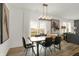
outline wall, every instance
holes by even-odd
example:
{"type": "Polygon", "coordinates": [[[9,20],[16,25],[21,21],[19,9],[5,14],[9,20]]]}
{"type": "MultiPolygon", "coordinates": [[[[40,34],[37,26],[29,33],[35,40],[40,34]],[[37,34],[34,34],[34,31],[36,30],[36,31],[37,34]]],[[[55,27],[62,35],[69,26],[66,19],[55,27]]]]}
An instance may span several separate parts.
{"type": "Polygon", "coordinates": [[[9,28],[10,32],[9,30],[10,36],[10,41],[11,39],[10,43],[11,41],[10,48],[22,46],[22,28],[23,14],[23,10],[17,7],[16,7],[9,5],[9,14],[10,12],[9,17],[10,15],[9,24],[9,28]]]}
{"type": "Polygon", "coordinates": [[[26,43],[29,43],[29,40],[26,38],[30,36],[30,18],[31,18],[30,14],[31,16],[30,11],[31,10],[25,9],[23,14],[24,14],[23,18],[24,20],[22,26],[23,30],[22,28],[23,32],[23,36],[25,37],[26,41],[26,43]]]}
{"type": "Polygon", "coordinates": [[[30,11],[27,9],[22,8],[18,6],[15,6],[11,4],[8,4],[8,5],[10,12],[10,22],[9,20],[10,26],[10,30],[9,28],[10,32],[10,41],[11,43],[10,48],[19,47],[23,46],[22,37],[23,36],[25,36],[26,39],[29,35],[29,29],[30,15],[30,11]]]}
{"type": "Polygon", "coordinates": [[[24,9],[24,34],[27,38],[30,34],[30,25],[31,15],[30,10],[26,9],[25,11],[24,9]]]}

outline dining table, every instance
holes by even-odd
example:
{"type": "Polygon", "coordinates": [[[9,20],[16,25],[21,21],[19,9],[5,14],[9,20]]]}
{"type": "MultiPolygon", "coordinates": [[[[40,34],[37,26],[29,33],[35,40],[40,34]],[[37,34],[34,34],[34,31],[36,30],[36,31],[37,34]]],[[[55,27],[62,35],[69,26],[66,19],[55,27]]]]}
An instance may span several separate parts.
{"type": "Polygon", "coordinates": [[[51,35],[43,36],[31,37],[30,39],[32,43],[35,42],[36,42],[37,52],[37,54],[35,55],[39,56],[39,42],[44,41],[46,41],[44,40],[48,37],[52,37],[52,41],[55,41],[55,37],[57,37],[57,34],[49,34],[51,35]]]}
{"type": "Polygon", "coordinates": [[[39,42],[41,41],[45,41],[46,36],[42,36],[40,37],[32,37],[29,39],[33,42],[36,42],[37,52],[37,54],[35,55],[39,56],[39,42]]]}

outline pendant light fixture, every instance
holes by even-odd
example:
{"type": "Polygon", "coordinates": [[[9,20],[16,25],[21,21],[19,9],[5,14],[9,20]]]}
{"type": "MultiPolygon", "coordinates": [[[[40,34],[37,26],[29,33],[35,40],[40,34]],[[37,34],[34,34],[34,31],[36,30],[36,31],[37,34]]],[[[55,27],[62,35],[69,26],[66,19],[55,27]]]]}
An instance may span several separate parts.
{"type": "Polygon", "coordinates": [[[41,20],[51,20],[52,18],[48,16],[48,4],[43,3],[45,4],[41,5],[43,6],[43,15],[38,19],[41,20]]]}

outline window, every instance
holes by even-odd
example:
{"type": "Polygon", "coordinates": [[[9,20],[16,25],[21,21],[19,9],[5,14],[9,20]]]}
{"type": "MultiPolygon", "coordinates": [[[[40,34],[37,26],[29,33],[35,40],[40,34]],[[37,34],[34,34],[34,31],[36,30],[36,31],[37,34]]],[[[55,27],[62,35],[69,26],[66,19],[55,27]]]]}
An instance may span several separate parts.
{"type": "Polygon", "coordinates": [[[30,24],[31,34],[31,36],[34,36],[41,33],[48,34],[46,33],[50,32],[50,28],[51,26],[49,22],[47,21],[41,21],[37,20],[39,21],[36,20],[32,20],[30,24]]]}

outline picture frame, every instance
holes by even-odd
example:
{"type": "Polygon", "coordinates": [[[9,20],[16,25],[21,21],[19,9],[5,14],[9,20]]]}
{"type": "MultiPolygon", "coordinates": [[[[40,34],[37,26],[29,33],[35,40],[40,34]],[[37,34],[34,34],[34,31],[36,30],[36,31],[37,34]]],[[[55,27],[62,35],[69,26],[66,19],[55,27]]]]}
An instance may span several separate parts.
{"type": "Polygon", "coordinates": [[[59,20],[53,19],[52,22],[51,26],[54,31],[60,30],[59,29],[60,25],[60,21],[59,20]]]}
{"type": "Polygon", "coordinates": [[[4,42],[9,39],[9,11],[7,7],[4,3],[0,3],[0,44],[4,42]]]}

